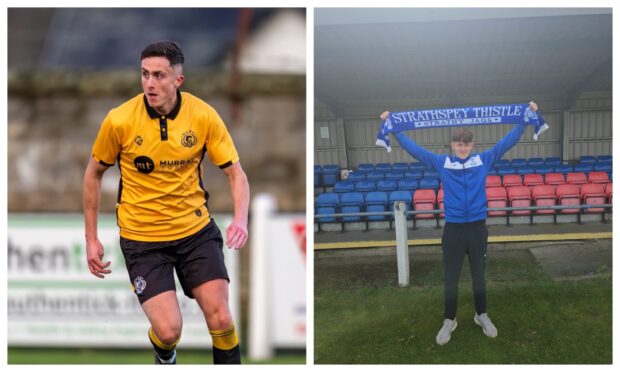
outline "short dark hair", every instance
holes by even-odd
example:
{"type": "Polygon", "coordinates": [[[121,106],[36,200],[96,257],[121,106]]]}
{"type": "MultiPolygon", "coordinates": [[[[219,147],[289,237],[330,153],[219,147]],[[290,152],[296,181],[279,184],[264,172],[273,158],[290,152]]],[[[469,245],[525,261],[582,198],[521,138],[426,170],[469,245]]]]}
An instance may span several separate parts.
{"type": "Polygon", "coordinates": [[[455,142],[460,142],[469,143],[473,141],[473,133],[469,130],[465,128],[457,128],[453,130],[452,135],[452,141],[455,142]]]}
{"type": "Polygon", "coordinates": [[[169,61],[171,66],[184,63],[184,56],[182,51],[179,45],[174,41],[165,40],[163,41],[158,41],[147,45],[141,53],[141,60],[150,57],[165,57],[169,61]]]}

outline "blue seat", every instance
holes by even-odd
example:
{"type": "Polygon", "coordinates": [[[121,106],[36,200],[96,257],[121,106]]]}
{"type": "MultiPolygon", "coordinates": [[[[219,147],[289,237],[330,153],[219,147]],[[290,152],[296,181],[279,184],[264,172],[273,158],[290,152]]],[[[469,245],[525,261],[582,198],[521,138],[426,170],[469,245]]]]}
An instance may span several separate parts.
{"type": "Polygon", "coordinates": [[[501,159],[497,161],[494,166],[496,168],[506,167],[510,165],[510,164],[509,160],[505,159],[501,159]]]}
{"type": "MultiPolygon", "coordinates": [[[[327,214],[333,214],[337,213],[337,209],[340,203],[339,195],[335,193],[323,193],[319,195],[316,203],[317,205],[316,215],[327,214]]],[[[316,220],[320,223],[333,223],[337,222],[336,217],[323,217],[316,220]]]]}
{"type": "Polygon", "coordinates": [[[397,162],[399,163],[394,163],[392,166],[392,170],[397,171],[407,171],[409,168],[408,164],[403,162],[397,162]]]}
{"type": "Polygon", "coordinates": [[[391,164],[387,163],[380,163],[375,165],[375,170],[379,170],[384,172],[393,170],[392,169],[391,164]]]}
{"type": "Polygon", "coordinates": [[[420,180],[418,187],[420,189],[432,189],[437,190],[439,187],[439,180],[436,178],[427,178],[425,177],[420,180]]]}
{"type": "Polygon", "coordinates": [[[384,172],[380,171],[371,171],[373,172],[369,172],[366,176],[366,179],[370,181],[376,181],[383,180],[384,178],[384,172]]]}
{"type": "Polygon", "coordinates": [[[581,156],[579,160],[579,164],[595,164],[596,162],[596,158],[593,156],[581,156]]]}
{"type": "Polygon", "coordinates": [[[522,175],[535,173],[534,168],[532,167],[527,166],[523,166],[516,169],[517,174],[522,175]]]}
{"type": "Polygon", "coordinates": [[[527,165],[533,167],[540,166],[544,165],[544,161],[542,158],[538,157],[533,157],[528,160],[527,165]]]}
{"type": "Polygon", "coordinates": [[[550,165],[555,166],[560,165],[562,164],[562,160],[558,157],[547,157],[545,160],[545,165],[550,165]]]}
{"type": "MultiPolygon", "coordinates": [[[[412,192],[403,190],[397,190],[399,191],[394,191],[390,193],[389,198],[389,206],[390,210],[393,210],[395,201],[404,201],[406,206],[406,210],[408,211],[412,210],[412,202],[413,204],[412,196],[412,192]]],[[[406,219],[412,219],[413,215],[408,215],[406,219]]]]}
{"type": "Polygon", "coordinates": [[[437,171],[433,170],[425,170],[424,173],[423,178],[439,178],[439,174],[437,171]]]}
{"type": "Polygon", "coordinates": [[[515,158],[510,163],[513,168],[525,167],[527,165],[527,161],[523,158],[515,158]]]}
{"type": "Polygon", "coordinates": [[[375,182],[373,181],[369,181],[365,180],[367,181],[361,181],[355,182],[354,186],[356,192],[360,192],[365,193],[371,192],[375,190],[375,182]]]}
{"type": "Polygon", "coordinates": [[[555,172],[558,173],[566,174],[572,172],[574,172],[574,167],[570,165],[566,164],[568,165],[558,165],[554,167],[555,172]]]}
{"type": "Polygon", "coordinates": [[[507,166],[502,166],[497,169],[497,175],[502,176],[509,174],[516,174],[516,172],[514,168],[507,166]]]}
{"type": "Polygon", "coordinates": [[[421,170],[411,170],[404,173],[404,178],[412,178],[419,179],[423,178],[423,171],[421,170]]]}
{"type": "Polygon", "coordinates": [[[588,173],[592,171],[594,167],[594,163],[580,163],[576,165],[575,164],[574,170],[575,172],[588,173]]]}
{"type": "MultiPolygon", "coordinates": [[[[366,196],[366,212],[384,212],[387,210],[388,202],[388,197],[386,192],[369,192],[366,196]]],[[[387,215],[378,215],[374,216],[367,216],[367,221],[383,221],[387,219],[387,215]]]]}
{"type": "MultiPolygon", "coordinates": [[[[364,197],[362,193],[358,192],[343,193],[340,200],[340,209],[341,213],[359,213],[363,211],[364,201],[364,197]]],[[[359,216],[345,216],[341,218],[342,222],[361,222],[363,217],[359,216]]]]}
{"type": "Polygon", "coordinates": [[[374,169],[374,165],[372,164],[367,163],[363,163],[358,166],[358,171],[373,171],[374,169]]]}
{"type": "Polygon", "coordinates": [[[334,193],[342,194],[343,193],[354,192],[355,190],[354,183],[349,181],[340,181],[335,184],[332,191],[334,193]]]}
{"type": "Polygon", "coordinates": [[[409,164],[409,169],[413,171],[418,170],[419,170],[423,171],[426,167],[423,163],[415,162],[409,164]]]}
{"type": "Polygon", "coordinates": [[[324,186],[331,187],[335,185],[340,179],[340,167],[337,165],[330,165],[332,164],[323,166],[322,179],[322,185],[324,186]]]}
{"type": "Polygon", "coordinates": [[[533,169],[535,169],[535,173],[540,174],[547,174],[555,172],[553,166],[543,165],[542,166],[538,166],[533,169]]]}
{"type": "Polygon", "coordinates": [[[412,192],[418,188],[418,180],[414,178],[405,178],[402,180],[398,181],[398,190],[405,190],[410,191],[412,192]]]}
{"type": "Polygon", "coordinates": [[[397,190],[397,182],[393,180],[381,180],[376,182],[376,190],[379,191],[389,192],[397,190]]]}
{"type": "Polygon", "coordinates": [[[612,172],[612,163],[596,163],[594,166],[594,171],[611,172],[612,172]]]}
{"type": "Polygon", "coordinates": [[[319,165],[314,165],[314,187],[320,187],[321,185],[322,167],[319,165]]]}
{"type": "Polygon", "coordinates": [[[596,162],[599,163],[612,163],[612,156],[610,155],[600,155],[602,156],[598,156],[596,162]]]}
{"type": "Polygon", "coordinates": [[[351,172],[346,179],[346,181],[354,182],[366,180],[366,176],[365,173],[359,172],[351,172]]]}
{"type": "Polygon", "coordinates": [[[385,179],[388,180],[393,180],[397,181],[403,179],[404,177],[404,172],[400,171],[390,171],[385,173],[385,179]]]}
{"type": "Polygon", "coordinates": [[[488,175],[497,175],[497,168],[494,167],[488,171],[488,175]]]}

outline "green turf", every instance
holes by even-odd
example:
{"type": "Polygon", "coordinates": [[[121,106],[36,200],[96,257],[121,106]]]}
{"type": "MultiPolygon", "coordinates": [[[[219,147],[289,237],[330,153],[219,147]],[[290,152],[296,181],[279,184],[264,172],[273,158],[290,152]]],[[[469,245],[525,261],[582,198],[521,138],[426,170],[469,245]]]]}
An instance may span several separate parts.
{"type": "Polygon", "coordinates": [[[544,272],[527,251],[497,260],[490,259],[487,272],[488,286],[488,311],[498,330],[498,338],[487,338],[473,321],[474,310],[468,264],[464,265],[461,278],[457,319],[459,323],[448,345],[438,346],[434,341],[443,320],[443,295],[441,265],[438,259],[413,263],[413,284],[406,288],[397,288],[395,265],[373,258],[374,270],[367,266],[366,275],[360,275],[362,261],[335,270],[336,263],[315,259],[315,364],[322,364],[436,364],[504,364],[509,363],[544,364],[585,363],[607,364],[612,362],[612,286],[611,273],[605,270],[595,279],[568,282],[554,282],[544,272]]]}
{"type": "MultiPolygon", "coordinates": [[[[9,347],[8,352],[8,364],[153,364],[153,350],[124,350],[102,349],[61,349],[23,348],[9,347]]],[[[305,364],[305,351],[279,352],[275,358],[269,360],[258,362],[242,357],[242,364],[305,364]]],[[[212,364],[213,361],[210,350],[179,350],[177,358],[178,364],[212,364]]]]}

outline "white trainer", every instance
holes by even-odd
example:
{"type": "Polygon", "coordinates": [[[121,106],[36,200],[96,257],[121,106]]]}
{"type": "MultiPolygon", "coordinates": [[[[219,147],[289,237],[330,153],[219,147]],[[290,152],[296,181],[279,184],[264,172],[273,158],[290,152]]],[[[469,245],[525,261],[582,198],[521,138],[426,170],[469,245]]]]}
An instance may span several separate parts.
{"type": "Polygon", "coordinates": [[[474,322],[482,328],[484,334],[489,337],[494,338],[496,337],[498,333],[496,328],[489,317],[487,313],[484,313],[479,315],[475,314],[474,318],[474,322]]]}
{"type": "Polygon", "coordinates": [[[436,342],[440,345],[444,345],[450,341],[451,337],[451,332],[455,330],[457,327],[457,322],[455,318],[455,320],[445,319],[442,327],[439,331],[436,337],[436,342]]]}

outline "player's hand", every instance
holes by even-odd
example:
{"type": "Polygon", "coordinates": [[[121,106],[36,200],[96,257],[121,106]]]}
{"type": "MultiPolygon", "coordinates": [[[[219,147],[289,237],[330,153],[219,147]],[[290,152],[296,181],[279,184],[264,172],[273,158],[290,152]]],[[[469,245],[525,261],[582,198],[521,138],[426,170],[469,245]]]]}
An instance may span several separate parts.
{"type": "Polygon", "coordinates": [[[538,110],[538,106],[534,101],[530,101],[529,103],[529,107],[532,112],[536,112],[538,110]]]}
{"type": "Polygon", "coordinates": [[[111,270],[105,269],[110,265],[111,261],[101,262],[104,254],[104,250],[103,246],[98,239],[94,241],[87,242],[86,248],[87,260],[88,266],[91,273],[96,276],[100,278],[104,278],[104,275],[111,273],[111,270]]]}
{"type": "Polygon", "coordinates": [[[226,235],[227,237],[226,244],[229,248],[237,250],[242,248],[246,243],[248,238],[247,223],[241,223],[233,220],[233,221],[226,229],[226,235]]]}
{"type": "Polygon", "coordinates": [[[381,119],[383,120],[387,120],[389,116],[390,112],[388,111],[384,111],[380,116],[381,119]]]}

